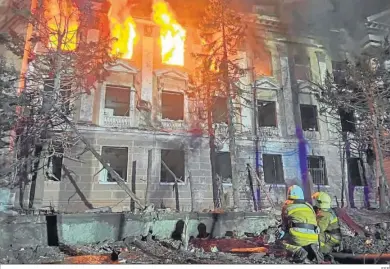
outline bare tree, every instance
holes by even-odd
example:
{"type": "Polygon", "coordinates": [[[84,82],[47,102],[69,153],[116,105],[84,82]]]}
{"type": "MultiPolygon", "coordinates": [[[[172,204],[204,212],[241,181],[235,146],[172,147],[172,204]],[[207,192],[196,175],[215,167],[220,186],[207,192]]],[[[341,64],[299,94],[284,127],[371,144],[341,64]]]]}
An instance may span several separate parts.
{"type": "MultiPolygon", "coordinates": [[[[380,203],[381,210],[387,208],[385,190],[387,186],[387,181],[384,166],[384,154],[386,150],[384,146],[386,142],[389,129],[389,114],[390,110],[389,101],[390,94],[389,77],[389,70],[386,66],[390,59],[389,54],[389,42],[386,40],[377,52],[371,55],[362,55],[345,63],[343,70],[340,70],[339,76],[333,77],[329,73],[324,86],[316,85],[320,88],[321,92],[318,96],[319,101],[323,104],[322,112],[335,119],[339,119],[341,113],[346,113],[353,114],[355,119],[356,129],[353,134],[348,137],[346,133],[342,130],[340,125],[336,126],[341,138],[348,143],[343,150],[347,150],[347,158],[349,152],[354,149],[361,154],[365,151],[373,149],[375,162],[375,172],[378,183],[379,181],[380,203]]],[[[370,161],[369,154],[367,157],[369,165],[374,163],[370,161]]]]}

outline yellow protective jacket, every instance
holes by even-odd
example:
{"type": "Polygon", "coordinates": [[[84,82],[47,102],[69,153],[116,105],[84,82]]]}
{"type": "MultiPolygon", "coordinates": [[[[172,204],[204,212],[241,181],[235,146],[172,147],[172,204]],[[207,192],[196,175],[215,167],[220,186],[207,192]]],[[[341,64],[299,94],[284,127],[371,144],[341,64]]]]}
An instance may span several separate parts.
{"type": "Polygon", "coordinates": [[[290,228],[297,227],[294,225],[304,224],[308,224],[317,227],[317,221],[314,209],[311,205],[302,200],[286,200],[282,208],[282,227],[284,231],[288,232],[290,228]]]}
{"type": "Polygon", "coordinates": [[[318,226],[320,230],[320,234],[328,233],[329,234],[336,237],[341,237],[341,233],[340,228],[339,221],[337,216],[332,209],[326,210],[322,209],[318,211],[317,216],[317,220],[318,226]]]}

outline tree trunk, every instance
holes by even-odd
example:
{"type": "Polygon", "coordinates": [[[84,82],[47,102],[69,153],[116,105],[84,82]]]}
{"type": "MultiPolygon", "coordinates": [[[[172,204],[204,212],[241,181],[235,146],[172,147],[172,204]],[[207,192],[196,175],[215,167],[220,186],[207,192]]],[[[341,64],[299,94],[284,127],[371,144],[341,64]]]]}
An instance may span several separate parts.
{"type": "Polygon", "coordinates": [[[145,196],[145,204],[149,204],[150,202],[150,197],[152,185],[152,150],[148,150],[148,158],[147,175],[146,189],[145,196]]]}
{"type": "Polygon", "coordinates": [[[191,200],[191,212],[194,212],[195,210],[195,192],[193,188],[194,187],[193,185],[193,181],[191,171],[188,171],[189,175],[188,180],[189,178],[189,184],[191,200]]]}
{"type": "Polygon", "coordinates": [[[222,3],[222,17],[221,21],[222,31],[223,58],[221,65],[223,74],[223,82],[225,87],[225,91],[227,95],[228,119],[228,126],[229,148],[231,161],[232,173],[233,204],[234,210],[235,212],[239,207],[240,198],[239,195],[240,187],[239,180],[239,176],[237,172],[236,157],[235,129],[234,122],[234,107],[233,100],[234,92],[232,92],[231,85],[229,77],[229,70],[227,42],[226,37],[225,20],[224,3],[222,3]]]}
{"type": "MultiPolygon", "coordinates": [[[[341,166],[342,172],[342,181],[341,200],[341,206],[343,209],[344,205],[344,199],[346,203],[346,205],[348,208],[350,207],[349,196],[348,182],[345,171],[346,167],[346,158],[345,145],[345,141],[344,142],[344,146],[340,143],[342,142],[339,143],[340,157],[341,166]]],[[[345,140],[346,139],[344,137],[343,140],[345,140]]]]}
{"type": "Polygon", "coordinates": [[[113,180],[117,182],[117,183],[134,201],[136,203],[143,209],[145,208],[145,204],[130,190],[126,184],[126,183],[115,171],[102,157],[93,147],[85,137],[81,134],[77,128],[66,116],[67,115],[60,114],[62,118],[71,128],[80,139],[85,145],[87,150],[89,150],[100,163],[102,164],[103,168],[107,170],[110,175],[111,175],[113,180]]]}

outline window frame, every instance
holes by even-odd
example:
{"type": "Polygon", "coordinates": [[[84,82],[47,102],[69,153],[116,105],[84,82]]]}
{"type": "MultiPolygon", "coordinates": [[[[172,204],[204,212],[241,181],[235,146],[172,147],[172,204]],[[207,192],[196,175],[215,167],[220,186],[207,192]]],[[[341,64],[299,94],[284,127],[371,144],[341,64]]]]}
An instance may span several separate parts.
{"type": "MultiPolygon", "coordinates": [[[[107,89],[110,88],[117,88],[125,90],[128,90],[129,95],[128,106],[128,115],[114,115],[115,109],[113,109],[113,117],[124,117],[129,118],[132,116],[131,113],[132,100],[131,95],[132,89],[130,86],[120,85],[108,83],[104,85],[104,95],[103,110],[103,114],[105,114],[105,109],[112,109],[107,107],[106,108],[107,94],[107,89]]],[[[117,103],[119,102],[115,102],[113,103],[117,103]]]]}
{"type": "MultiPolygon", "coordinates": [[[[161,178],[162,168],[162,157],[163,151],[179,151],[183,153],[183,158],[184,156],[183,163],[184,167],[183,168],[183,176],[182,180],[177,182],[178,185],[186,185],[187,181],[187,171],[186,173],[187,156],[186,151],[181,149],[160,149],[160,158],[159,175],[159,184],[162,185],[174,185],[175,183],[176,182],[162,181],[161,182],[162,176],[161,178]]],[[[170,166],[169,168],[171,169],[170,166]]]]}
{"type": "Polygon", "coordinates": [[[310,173],[312,180],[313,185],[324,186],[329,186],[329,181],[327,172],[327,168],[325,156],[315,155],[310,155],[308,156],[307,157],[307,172],[310,173]],[[310,169],[323,169],[324,184],[318,184],[314,182],[314,178],[313,173],[311,173],[310,169]],[[319,161],[320,167],[322,162],[323,166],[324,167],[316,168],[310,168],[310,158],[317,159],[319,159],[319,161]]]}
{"type": "Polygon", "coordinates": [[[319,115],[317,105],[305,104],[301,104],[299,105],[300,110],[301,126],[303,131],[315,132],[319,132],[319,115]],[[314,112],[315,120],[316,124],[314,130],[306,129],[304,128],[303,123],[303,117],[304,113],[302,113],[302,108],[308,108],[310,107],[314,108],[314,112]]]}
{"type": "Polygon", "coordinates": [[[360,185],[354,185],[352,186],[359,187],[363,187],[368,186],[366,181],[364,178],[363,171],[360,171],[361,168],[363,170],[360,165],[361,159],[362,158],[356,157],[349,157],[347,160],[348,178],[349,183],[352,184],[357,183],[352,179],[352,175],[349,173],[354,169],[350,168],[351,164],[350,165],[350,160],[356,160],[357,162],[357,166],[359,170],[359,177],[360,185]]]}
{"type": "Polygon", "coordinates": [[[228,98],[224,96],[215,96],[213,97],[212,98],[212,118],[213,124],[228,124],[229,120],[229,108],[227,102],[228,102],[228,98]],[[215,118],[214,113],[217,109],[216,104],[216,100],[218,99],[223,99],[225,100],[226,112],[226,120],[224,121],[215,121],[215,118]]]}
{"type": "MultiPolygon", "coordinates": [[[[111,181],[107,181],[108,177],[108,172],[103,166],[100,162],[99,165],[99,179],[98,177],[99,184],[108,184],[106,185],[113,184],[117,184],[117,182],[115,181],[109,182],[111,181]]],[[[103,158],[103,148],[107,147],[110,148],[122,148],[127,150],[127,157],[126,176],[125,183],[128,184],[129,180],[128,171],[129,173],[129,147],[127,146],[111,146],[104,145],[100,146],[100,153],[103,158]]],[[[106,159],[103,160],[107,161],[106,159]]]]}
{"type": "Polygon", "coordinates": [[[264,179],[265,184],[270,185],[281,185],[285,186],[286,184],[285,176],[284,175],[284,171],[283,158],[282,154],[271,154],[265,153],[263,154],[262,155],[262,167],[264,179]],[[281,175],[278,176],[281,176],[282,180],[281,182],[275,181],[277,182],[268,182],[266,181],[265,172],[265,166],[266,166],[264,162],[265,160],[265,156],[270,157],[272,158],[274,166],[273,168],[273,172],[275,172],[275,178],[276,178],[278,173],[276,172],[275,161],[274,157],[280,158],[281,170],[281,175]]]}
{"type": "Polygon", "coordinates": [[[161,93],[161,111],[160,113],[162,122],[163,121],[184,121],[185,119],[185,97],[184,93],[180,92],[171,91],[167,90],[162,90],[161,93]],[[163,98],[164,94],[170,95],[174,95],[181,96],[182,100],[182,104],[181,119],[176,119],[164,118],[163,112],[164,114],[163,103],[163,98]]]}
{"type": "Polygon", "coordinates": [[[278,123],[277,106],[277,102],[275,101],[269,101],[257,99],[256,101],[257,123],[257,127],[260,128],[278,128],[278,123]],[[271,125],[260,125],[260,114],[259,107],[262,107],[258,104],[260,103],[267,104],[273,104],[274,106],[274,125],[270,126],[271,125]]]}
{"type": "Polygon", "coordinates": [[[230,167],[230,180],[233,180],[232,179],[232,169],[231,160],[231,156],[229,151],[217,151],[215,157],[216,157],[215,162],[216,168],[215,166],[215,171],[216,175],[218,175],[221,179],[222,177],[222,184],[232,184],[232,182],[231,181],[229,182],[223,180],[224,178],[219,174],[218,174],[220,167],[219,163],[218,162],[218,157],[224,154],[228,154],[230,167]]]}

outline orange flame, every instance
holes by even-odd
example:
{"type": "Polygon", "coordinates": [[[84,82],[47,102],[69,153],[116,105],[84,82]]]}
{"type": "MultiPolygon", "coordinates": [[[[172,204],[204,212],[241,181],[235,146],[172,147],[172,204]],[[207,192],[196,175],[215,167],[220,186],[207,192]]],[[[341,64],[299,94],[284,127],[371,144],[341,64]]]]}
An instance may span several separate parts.
{"type": "Polygon", "coordinates": [[[110,31],[111,37],[116,39],[112,45],[112,49],[111,53],[124,59],[131,59],[133,55],[133,49],[136,37],[136,25],[133,19],[130,15],[130,11],[127,5],[127,0],[110,0],[111,5],[110,9],[108,13],[108,17],[110,22],[110,31]]]}
{"type": "Polygon", "coordinates": [[[153,6],[153,19],[156,24],[160,26],[160,32],[161,50],[162,62],[166,64],[173,65],[184,66],[184,57],[186,33],[185,29],[176,21],[173,14],[170,10],[167,3],[163,0],[155,0],[153,6]]]}
{"type": "Polygon", "coordinates": [[[66,51],[72,51],[76,49],[77,45],[77,36],[79,25],[79,12],[76,6],[72,2],[72,0],[44,0],[44,8],[45,6],[44,16],[47,22],[47,29],[49,33],[48,38],[48,47],[52,49],[60,49],[66,51]]]}

